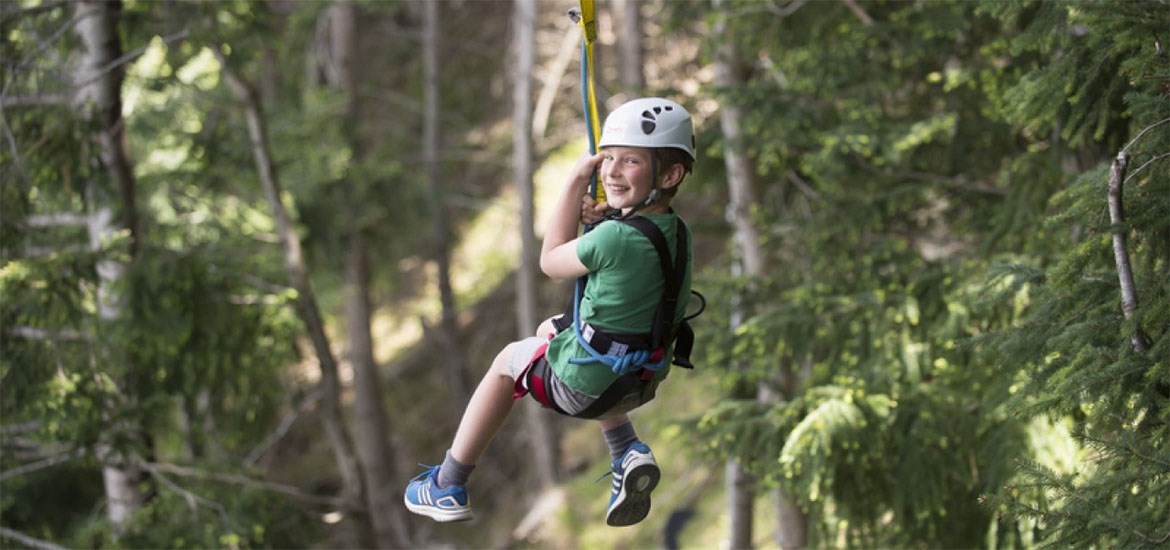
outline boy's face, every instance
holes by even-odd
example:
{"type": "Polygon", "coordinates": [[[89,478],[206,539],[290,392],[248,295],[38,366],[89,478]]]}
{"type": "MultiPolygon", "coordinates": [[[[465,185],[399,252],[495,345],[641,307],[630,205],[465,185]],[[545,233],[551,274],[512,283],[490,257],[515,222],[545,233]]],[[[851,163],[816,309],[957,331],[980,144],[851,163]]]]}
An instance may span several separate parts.
{"type": "Polygon", "coordinates": [[[650,149],[634,147],[611,146],[602,150],[603,157],[598,174],[604,186],[607,201],[611,207],[620,209],[631,208],[646,200],[654,186],[652,179],[653,175],[652,153],[650,149]]]}

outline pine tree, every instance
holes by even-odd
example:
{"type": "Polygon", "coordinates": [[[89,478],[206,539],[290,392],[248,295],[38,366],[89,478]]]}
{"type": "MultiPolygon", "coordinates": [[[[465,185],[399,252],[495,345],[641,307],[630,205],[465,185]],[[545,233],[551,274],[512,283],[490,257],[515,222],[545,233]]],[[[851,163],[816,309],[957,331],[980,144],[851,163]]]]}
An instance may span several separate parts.
{"type": "Polygon", "coordinates": [[[1170,542],[1170,459],[1166,459],[1170,422],[1170,372],[1167,367],[1170,308],[1167,282],[1170,278],[1170,210],[1166,201],[1170,193],[1170,82],[1164,47],[1170,39],[1170,12],[1157,3],[1085,4],[1040,4],[1012,7],[994,3],[988,7],[1000,18],[1024,29],[1011,47],[1044,56],[1050,62],[1035,65],[1007,95],[1005,107],[1036,132],[1051,133],[1080,150],[1091,166],[1052,199],[1054,215],[1036,237],[1053,243],[1035,248],[1051,252],[1031,266],[1002,266],[991,281],[1014,290],[1000,294],[1001,301],[1028,297],[1027,312],[1019,324],[987,338],[987,343],[1028,382],[1013,402],[1021,415],[1065,418],[1087,454],[1074,471],[1063,473],[1041,464],[1022,463],[1022,478],[996,499],[1016,515],[1034,520],[1048,543],[1062,547],[1158,547],[1170,542]],[[1125,305],[1119,279],[1125,255],[1132,272],[1134,302],[1125,305]]]}
{"type": "MultiPolygon", "coordinates": [[[[797,400],[770,408],[746,401],[722,403],[697,423],[717,452],[747,460],[759,477],[797,493],[810,512],[812,544],[957,546],[1027,544],[1040,539],[1067,540],[1028,516],[1001,513],[1012,505],[1047,511],[1051,492],[1029,483],[1019,464],[1033,464],[1059,479],[1076,472],[1080,427],[1067,421],[1053,394],[1021,415],[1031,365],[1096,362],[1096,345],[1070,357],[1073,340],[1044,338],[1067,327],[1090,343],[1120,321],[1115,315],[1068,327],[1062,316],[1092,306],[1117,312],[1117,293],[1102,269],[1112,257],[1106,248],[1084,251],[1076,269],[1099,264],[1087,287],[1057,293],[1068,305],[1039,302],[1039,283],[1053,278],[1044,267],[1069,249],[1063,239],[1087,219],[1075,213],[1070,173],[1086,172],[1124,145],[1133,106],[1146,105],[1140,128],[1161,127],[1166,97],[1133,89],[1160,90],[1157,56],[1164,41],[1165,16],[1148,4],[1086,8],[1076,3],[792,4],[785,9],[746,2],[726,7],[736,35],[762,59],[750,84],[720,92],[754,108],[740,144],[760,160],[765,187],[756,211],[776,260],[773,277],[748,295],[758,312],[730,337],[707,333],[707,364],[750,364],[756,372],[724,374],[728,386],[767,379],[776,370],[804,371],[808,381],[797,400]],[[1001,330],[1017,337],[1011,344],[986,337],[1001,330]],[[1046,309],[1054,314],[1032,325],[1018,326],[1046,309]]],[[[1131,235],[1142,304],[1163,304],[1166,248],[1158,233],[1131,235]]],[[[1126,351],[1128,374],[1147,382],[1139,396],[1113,387],[1111,406],[1131,406],[1130,423],[1157,417],[1157,379],[1165,368],[1139,369],[1126,351]]],[[[1147,134],[1140,156],[1150,195],[1165,198],[1164,184],[1151,179],[1165,144],[1147,134]]],[[[1101,168],[1076,182],[1096,181],[1097,244],[1108,244],[1101,168]]],[[[1164,202],[1131,206],[1129,227],[1166,219],[1164,202]]],[[[1166,327],[1165,319],[1143,305],[1118,341],[1127,343],[1137,324],[1166,327]]],[[[731,281],[712,304],[727,304],[743,282],[731,281]]],[[[1116,381],[1119,370],[1091,377],[1096,385],[1116,381]]],[[[1135,489],[1146,500],[1163,477],[1135,489]]]]}

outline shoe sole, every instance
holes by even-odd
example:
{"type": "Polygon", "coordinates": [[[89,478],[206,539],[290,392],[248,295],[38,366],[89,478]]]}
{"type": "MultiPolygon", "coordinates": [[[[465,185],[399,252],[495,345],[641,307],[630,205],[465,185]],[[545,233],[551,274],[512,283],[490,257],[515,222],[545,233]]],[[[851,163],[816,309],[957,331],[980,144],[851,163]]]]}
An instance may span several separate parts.
{"type": "Polygon", "coordinates": [[[633,467],[625,474],[625,478],[622,483],[622,490],[606,518],[607,526],[628,526],[641,522],[649,513],[651,506],[651,493],[657,485],[661,476],[660,469],[654,463],[644,463],[633,467]]]}
{"type": "Polygon", "coordinates": [[[446,523],[468,521],[473,519],[473,514],[470,510],[446,511],[429,506],[413,504],[409,499],[404,497],[404,503],[408,510],[416,514],[428,517],[437,522],[442,523],[446,523]]]}

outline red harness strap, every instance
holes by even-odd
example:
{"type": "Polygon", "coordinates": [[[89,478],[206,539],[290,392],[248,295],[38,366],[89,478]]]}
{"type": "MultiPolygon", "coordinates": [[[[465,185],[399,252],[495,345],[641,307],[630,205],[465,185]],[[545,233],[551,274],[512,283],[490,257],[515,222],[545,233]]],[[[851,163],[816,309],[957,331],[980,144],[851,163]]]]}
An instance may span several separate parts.
{"type": "Polygon", "coordinates": [[[550,383],[553,373],[545,355],[548,345],[547,343],[538,349],[529,363],[515,381],[513,399],[519,399],[526,395],[531,394],[534,399],[543,406],[561,414],[568,414],[556,404],[550,392],[550,383]]]}
{"type": "Polygon", "coordinates": [[[533,397],[544,406],[553,409],[558,409],[552,401],[547,392],[547,381],[546,379],[548,370],[546,358],[542,356],[534,363],[534,369],[530,371],[529,382],[533,397]]]}
{"type": "MultiPolygon", "coordinates": [[[[512,397],[514,400],[521,399],[531,391],[531,385],[524,384],[530,377],[530,373],[537,362],[543,360],[549,344],[547,342],[539,347],[530,359],[525,367],[519,374],[514,382],[514,393],[512,397]]],[[[542,383],[538,393],[534,393],[534,397],[545,394],[542,383]]],[[[544,399],[537,398],[544,405],[547,397],[544,399]]]]}

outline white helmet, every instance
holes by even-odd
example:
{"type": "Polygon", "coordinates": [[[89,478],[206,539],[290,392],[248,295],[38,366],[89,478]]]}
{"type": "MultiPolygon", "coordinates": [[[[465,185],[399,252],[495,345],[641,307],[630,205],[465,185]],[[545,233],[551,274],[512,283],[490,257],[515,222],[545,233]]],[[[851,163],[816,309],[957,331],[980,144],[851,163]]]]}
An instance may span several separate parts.
{"type": "Polygon", "coordinates": [[[662,98],[643,98],[629,101],[610,113],[604,124],[598,149],[610,146],[624,146],[654,148],[676,148],[684,151],[695,160],[695,140],[690,113],[677,102],[662,98]]]}

